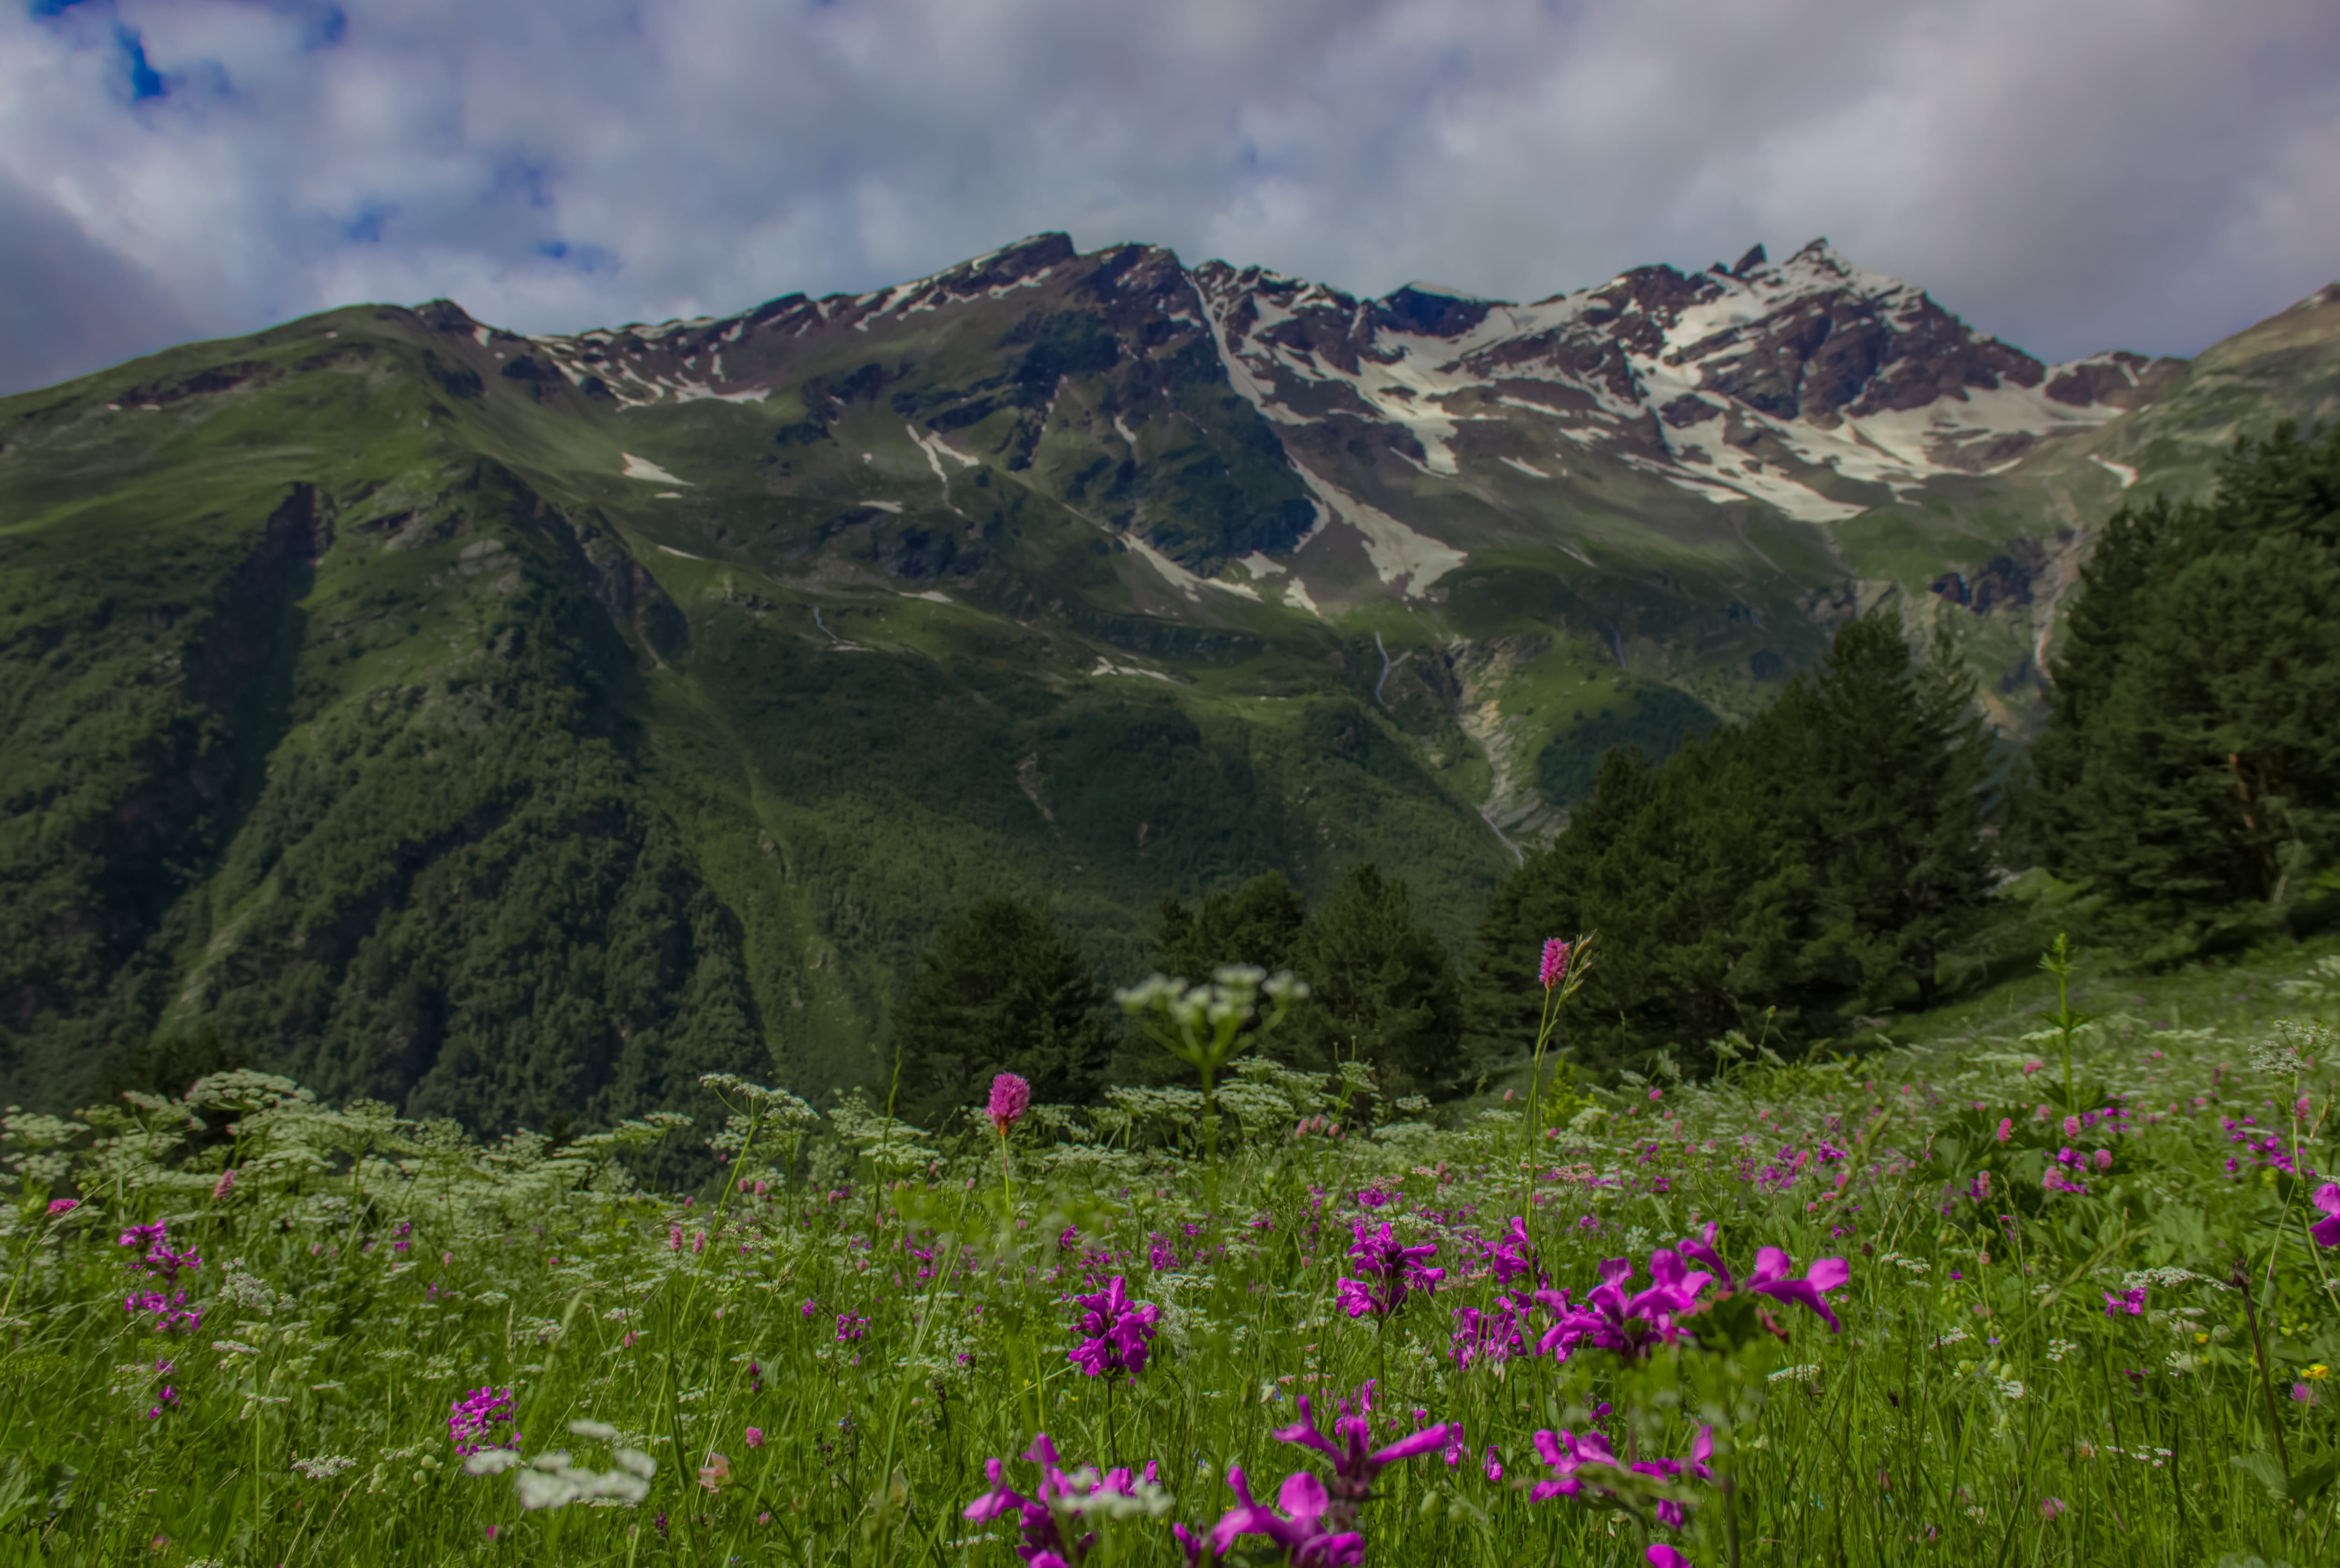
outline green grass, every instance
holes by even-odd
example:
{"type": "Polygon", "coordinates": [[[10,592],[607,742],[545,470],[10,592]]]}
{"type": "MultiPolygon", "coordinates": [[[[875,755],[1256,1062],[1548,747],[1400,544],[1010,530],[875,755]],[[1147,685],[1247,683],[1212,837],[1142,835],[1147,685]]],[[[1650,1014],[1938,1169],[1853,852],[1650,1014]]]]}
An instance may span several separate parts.
{"type": "MultiPolygon", "coordinates": [[[[732,1087],[730,1126],[635,1124],[555,1148],[527,1134],[490,1146],[362,1105],[336,1111],[248,1077],[68,1124],[10,1117],[5,1405],[0,1405],[0,1562],[1008,1563],[1011,1524],[965,1522],[990,1457],[1028,1494],[1037,1473],[1015,1458],[1045,1429],[1068,1465],[1155,1463],[1161,1492],[1101,1528],[1092,1563],[1174,1563],[1169,1520],[1205,1528],[1233,1503],[1223,1475],[1238,1463],[1262,1494],[1321,1460],[1273,1436],[1311,1394],[1321,1423],[1372,1380],[1376,1441],[1459,1421],[1462,1450],[1393,1464],[1361,1513],[1369,1563],[1638,1564],[1653,1539],[1702,1563],[2325,1562],[2334,1535],[2340,1318],[2331,1253],[2308,1240],[2309,1188],[2272,1162],[2331,1168],[2332,1067],[2268,1071],[2269,1017],[2340,1008],[2340,966],[2316,948],[2147,981],[2084,973],[2070,1106],[2044,978],[2018,980],[1903,1032],[1919,1043],[1855,1058],[1763,1067],[1543,1105],[1545,1151],[1523,1177],[1520,1104],[1482,1106],[1439,1127],[1364,1084],[1251,1067],[1234,1077],[1211,1210],[1192,1100],[1158,1090],[1027,1117],[1007,1148],[1015,1225],[1006,1224],[1000,1146],[981,1120],[918,1133],[848,1103],[828,1116],[732,1087]],[[1485,1248],[1518,1214],[1548,1284],[1582,1300],[1601,1258],[1646,1256],[1709,1221],[1742,1279],[1760,1245],[1849,1262],[1836,1335],[1804,1307],[1706,1288],[1698,1336],[1631,1363],[1601,1349],[1455,1365],[1456,1308],[1496,1306],[1485,1248]],[[447,1435],[450,1404],[481,1387],[512,1392],[520,1450],[618,1478],[617,1448],[655,1462],[639,1502],[524,1509],[511,1476],[466,1474],[447,1435]],[[1714,1481],[1585,1474],[1592,1493],[1535,1502],[1537,1432],[1596,1428],[1645,1457],[1688,1455],[1700,1425],[1715,1427],[1714,1481]],[[1068,1364],[1076,1295],[1116,1275],[1163,1312],[1144,1373],[1110,1390],[1068,1364]],[[1339,1309],[1354,1224],[1436,1247],[1446,1278],[1381,1321],[1339,1309]],[[122,1305],[137,1266],[116,1234],[151,1219],[203,1261],[179,1276],[202,1323],[163,1333],[122,1305]],[[709,1186],[661,1193],[651,1172],[709,1135],[729,1164],[709,1186]],[[2109,1151],[2070,1194],[2040,1185],[2062,1146],[2109,1151]],[[2144,1283],[2144,1312],[2107,1314],[2105,1298],[2144,1283]],[[2068,1132],[2057,1119],[2111,1105],[2124,1116],[2068,1132]],[[1688,1511],[1679,1532],[1655,1521],[1661,1501],[1688,1511]]],[[[1252,1535],[1225,1562],[1274,1561],[1252,1535]]]]}

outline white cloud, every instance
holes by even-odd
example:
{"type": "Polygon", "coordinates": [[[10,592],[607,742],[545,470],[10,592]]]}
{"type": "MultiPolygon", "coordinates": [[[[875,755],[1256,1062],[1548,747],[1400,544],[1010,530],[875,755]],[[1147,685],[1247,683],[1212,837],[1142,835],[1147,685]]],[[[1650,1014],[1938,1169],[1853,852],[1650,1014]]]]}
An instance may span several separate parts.
{"type": "MultiPolygon", "coordinates": [[[[861,290],[926,273],[1037,229],[1066,228],[1086,247],[1137,238],[1377,293],[1420,275],[1499,296],[1538,297],[1651,260],[1697,267],[1763,239],[1779,252],[1822,232],[1857,260],[1916,280],[1978,324],[2052,358],[2111,345],[2187,352],[2305,294],[2340,270],[2340,213],[2330,153],[2340,121],[2340,14],[2325,0],[1780,1],[1758,6],[1702,0],[564,0],[559,5],[353,0],[338,36],[326,0],[43,0],[0,15],[0,174],[160,291],[111,335],[68,326],[0,360],[0,385],[21,386],[190,332],[223,334],[352,300],[454,296],[481,317],[529,331],[731,310],[787,291],[861,290]],[[124,35],[134,34],[167,94],[134,102],[124,35]]],[[[65,285],[0,247],[0,289],[37,298],[65,285]]]]}

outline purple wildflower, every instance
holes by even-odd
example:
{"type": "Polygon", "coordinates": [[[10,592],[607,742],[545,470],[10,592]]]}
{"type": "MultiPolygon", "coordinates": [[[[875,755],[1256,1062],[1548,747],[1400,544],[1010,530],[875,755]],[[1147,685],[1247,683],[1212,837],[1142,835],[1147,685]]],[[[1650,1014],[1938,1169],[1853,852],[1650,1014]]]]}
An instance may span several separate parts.
{"type": "Polygon", "coordinates": [[[1311,1448],[1331,1459],[1335,1472],[1331,1487],[1333,1516],[1330,1529],[1345,1532],[1354,1522],[1356,1508],[1369,1497],[1373,1483],[1383,1469],[1404,1459],[1439,1451],[1462,1435],[1461,1424],[1435,1424],[1377,1450],[1368,1450],[1372,1384],[1359,1392],[1360,1413],[1341,1414],[1334,1422],[1333,1439],[1317,1431],[1307,1396],[1298,1398],[1299,1422],[1274,1431],[1276,1440],[1311,1448]]]}
{"type": "Polygon", "coordinates": [[[1784,1302],[1796,1302],[1805,1305],[1828,1324],[1832,1332],[1841,1332],[1841,1324],[1825,1300],[1825,1293],[1848,1284],[1850,1273],[1848,1261],[1841,1257],[1815,1260],[1802,1277],[1792,1275],[1793,1262],[1783,1249],[1766,1245],[1759,1249],[1757,1265],[1745,1287],[1784,1302]]]}
{"type": "Polygon", "coordinates": [[[2106,1313],[2108,1318],[2117,1318],[2119,1315],[2143,1315],[2147,1294],[2146,1288],[2139,1287],[2118,1294],[2105,1293],[2106,1313]]]}
{"type": "Polygon", "coordinates": [[[1352,1568],[1363,1561],[1363,1539],[1358,1532],[1328,1527],[1325,1516],[1336,1509],[1323,1482],[1308,1472],[1294,1473],[1284,1481],[1276,1497],[1282,1514],[1254,1501],[1241,1466],[1231,1466],[1226,1480],[1240,1502],[1215,1525],[1210,1540],[1215,1553],[1222,1555],[1244,1534],[1264,1535],[1279,1547],[1294,1568],[1352,1568]]]}
{"type": "Polygon", "coordinates": [[[1066,1474],[1048,1435],[1038,1434],[1024,1459],[1041,1467],[1041,1480],[1034,1496],[1026,1496],[1006,1484],[1003,1462],[996,1457],[987,1461],[986,1473],[993,1486],[963,1510],[963,1518],[983,1523],[1014,1513],[1022,1536],[1016,1554],[1032,1568],[1075,1568],[1096,1544],[1093,1533],[1068,1537],[1065,1527],[1076,1514],[1071,1506],[1099,1494],[1135,1496],[1138,1484],[1155,1484],[1157,1467],[1149,1461],[1141,1477],[1121,1466],[1102,1474],[1087,1468],[1066,1474]]]}
{"type": "MultiPolygon", "coordinates": [[[[1670,1483],[1687,1475],[1711,1481],[1712,1426],[1702,1426],[1693,1444],[1691,1457],[1687,1460],[1659,1458],[1621,1465],[1603,1435],[1591,1430],[1581,1434],[1540,1430],[1533,1436],[1537,1453],[1552,1472],[1551,1479],[1534,1484],[1530,1493],[1534,1501],[1586,1496],[1597,1501],[1612,1501],[1617,1494],[1605,1481],[1628,1471],[1670,1483]]],[[[1653,1509],[1660,1522],[1671,1528],[1681,1528],[1687,1518],[1682,1503],[1675,1498],[1660,1498],[1653,1509]]]]}
{"type": "Polygon", "coordinates": [[[518,1431],[501,1429],[512,1427],[515,1400],[511,1389],[482,1386],[450,1404],[449,1434],[459,1455],[467,1457],[486,1448],[517,1447],[518,1431]]]}
{"type": "Polygon", "coordinates": [[[118,1245],[138,1249],[138,1256],[128,1265],[141,1275],[161,1274],[165,1288],[175,1285],[179,1270],[201,1268],[203,1260],[192,1250],[183,1253],[173,1251],[167,1233],[167,1222],[160,1221],[131,1226],[118,1236],[118,1245]]]}
{"type": "Polygon", "coordinates": [[[2328,1182],[2313,1194],[2312,1201],[2327,1217],[2311,1227],[2310,1234],[2317,1244],[2325,1247],[2340,1246],[2340,1183],[2328,1182]]]}
{"type": "Polygon", "coordinates": [[[1086,1338],[1067,1353],[1068,1360],[1090,1377],[1135,1375],[1145,1367],[1161,1309],[1155,1305],[1132,1302],[1127,1295],[1125,1276],[1115,1275],[1104,1292],[1073,1298],[1084,1310],[1075,1327],[1086,1338]]]}
{"type": "Polygon", "coordinates": [[[1344,1277],[1336,1282],[1339,1304],[1352,1318],[1369,1315],[1384,1316],[1400,1307],[1411,1289],[1431,1294],[1445,1277],[1444,1269],[1427,1267],[1424,1261],[1438,1252],[1435,1243],[1404,1248],[1395,1240],[1392,1225],[1384,1223],[1373,1231],[1363,1221],[1353,1223],[1350,1258],[1363,1273],[1376,1277],[1378,1284],[1344,1277]]]}
{"type": "Polygon", "coordinates": [[[188,1307],[186,1292],[179,1289],[167,1297],[159,1292],[149,1290],[142,1292],[134,1291],[124,1298],[124,1307],[126,1315],[134,1317],[145,1313],[153,1315],[152,1331],[161,1333],[192,1331],[201,1326],[202,1310],[188,1307]]]}
{"type": "Polygon", "coordinates": [[[1508,1286],[1515,1276],[1532,1276],[1534,1272],[1533,1251],[1528,1236],[1524,1219],[1514,1216],[1508,1223],[1506,1230],[1495,1242],[1484,1245],[1484,1250],[1499,1287],[1508,1286]]]}
{"type": "Polygon", "coordinates": [[[1455,1310],[1451,1355],[1457,1369],[1465,1368],[1481,1359],[1500,1363],[1526,1354],[1525,1318],[1531,1304],[1525,1296],[1499,1295],[1486,1311],[1465,1306],[1455,1310]]]}
{"type": "Polygon", "coordinates": [[[1713,1247],[1719,1226],[1710,1221],[1697,1237],[1686,1238],[1678,1245],[1682,1255],[1713,1270],[1726,1295],[1742,1288],[1806,1305],[1838,1333],[1842,1325],[1826,1301],[1824,1293],[1843,1286],[1849,1279],[1849,1265],[1842,1257],[1816,1260],[1801,1278],[1792,1275],[1793,1264],[1787,1252],[1774,1246],[1759,1247],[1755,1270],[1742,1282],[1737,1281],[1713,1247]]]}
{"type": "Polygon", "coordinates": [[[1601,1283],[1580,1303],[1572,1302],[1567,1291],[1539,1290],[1534,1296],[1559,1318],[1539,1342],[1539,1352],[1564,1360],[1581,1347],[1614,1351],[1628,1362],[1641,1359],[1656,1345],[1689,1338],[1689,1331],[1676,1321],[1698,1309],[1697,1296],[1714,1276],[1685,1268],[1681,1253],[1661,1248],[1651,1255],[1651,1285],[1629,1297],[1625,1289],[1634,1272],[1630,1259],[1606,1259],[1600,1266],[1601,1283]]]}

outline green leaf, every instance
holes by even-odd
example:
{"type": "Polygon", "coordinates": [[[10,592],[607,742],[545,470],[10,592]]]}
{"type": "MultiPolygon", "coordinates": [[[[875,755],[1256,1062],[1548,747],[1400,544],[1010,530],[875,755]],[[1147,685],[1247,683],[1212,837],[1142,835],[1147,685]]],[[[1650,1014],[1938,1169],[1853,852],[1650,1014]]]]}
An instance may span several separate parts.
{"type": "Polygon", "coordinates": [[[2313,1499],[2331,1484],[2336,1476],[2340,1476],[2340,1456],[2324,1460],[2295,1474],[2291,1477],[2287,1490],[2288,1498],[2295,1503],[2304,1503],[2313,1499]]]}
{"type": "Polygon", "coordinates": [[[2247,1454],[2231,1456],[2230,1463],[2260,1482],[2271,1498],[2280,1501],[2287,1498],[2285,1479],[2282,1466],[2273,1455],[2260,1451],[2247,1454]]]}

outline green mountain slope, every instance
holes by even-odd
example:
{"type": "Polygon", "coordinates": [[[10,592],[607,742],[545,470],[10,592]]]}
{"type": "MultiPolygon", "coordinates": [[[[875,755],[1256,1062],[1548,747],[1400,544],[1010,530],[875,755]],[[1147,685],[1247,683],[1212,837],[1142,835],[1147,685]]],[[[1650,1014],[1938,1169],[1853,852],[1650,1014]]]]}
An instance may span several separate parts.
{"type": "Polygon", "coordinates": [[[1650,746],[1755,708],[1856,609],[1899,590],[1915,620],[1968,613],[2008,729],[2022,729],[2058,581],[2125,481],[2193,484],[2203,453],[2253,409],[2312,412],[2333,388],[2335,301],[2314,301],[2194,362],[2044,368],[1825,253],[1686,278],[1661,268],[1528,308],[1413,290],[1373,303],[1133,245],[1082,257],[1050,235],[877,296],[778,300],[740,317],[530,341],[473,323],[454,306],[343,309],[233,342],[195,344],[0,406],[0,1095],[47,1104],[90,1094],[151,1039],[219,1039],[334,1097],[367,1093],[487,1127],[684,1103],[699,1071],[772,1072],[805,1091],[882,1077],[887,999],[927,935],[977,896],[1046,897],[1109,974],[1137,975],[1155,903],[1274,868],[1316,896],[1357,860],[1376,860],[1459,945],[1519,842],[1556,828],[1607,743],[1650,746]],[[1992,432],[1896,435],[1972,394],[1992,432]],[[1750,456],[1727,471],[1682,431],[1750,456]]]}

